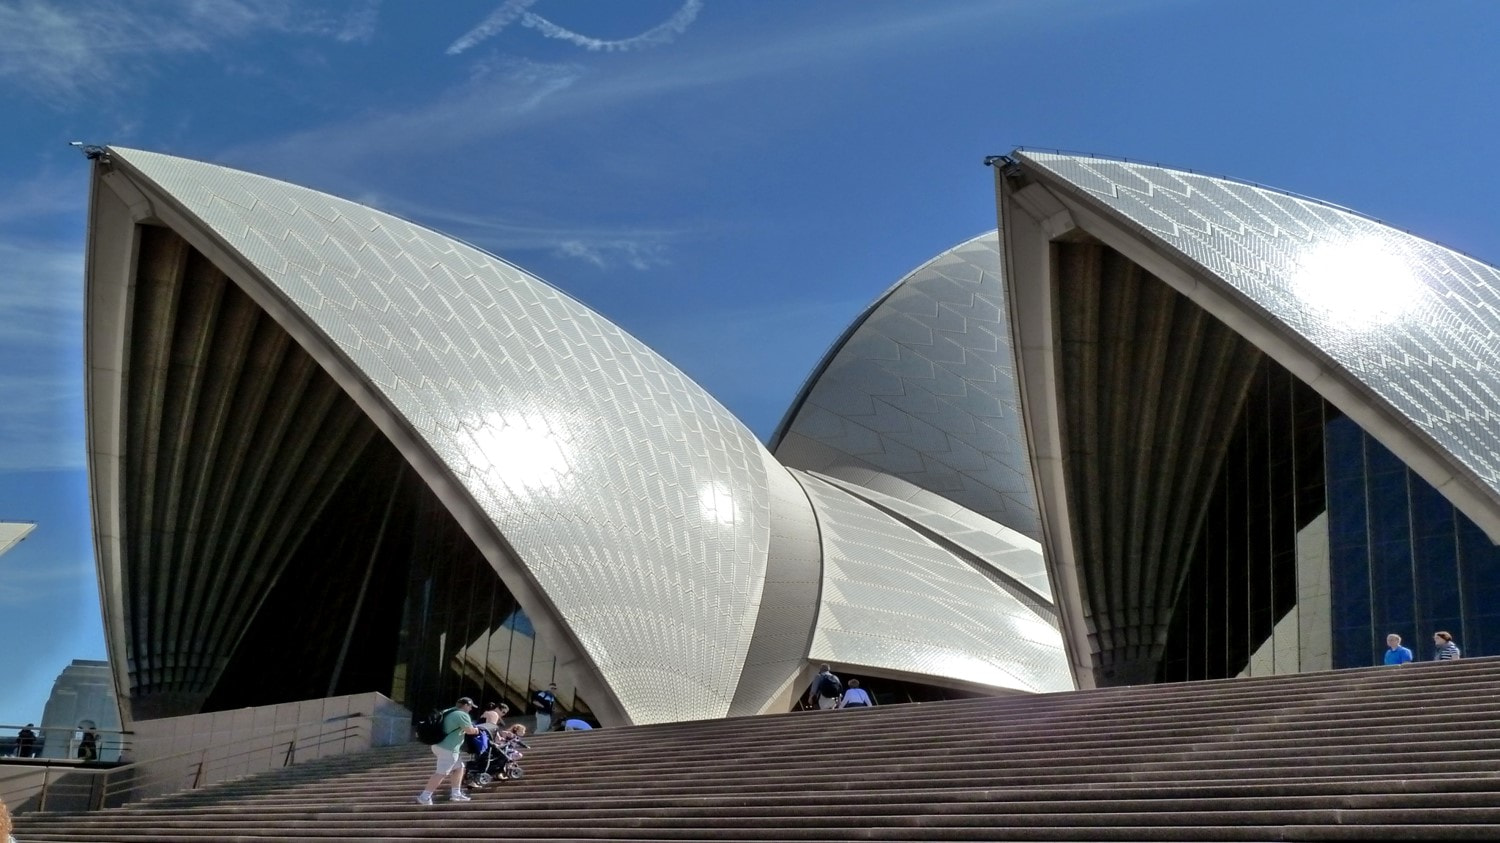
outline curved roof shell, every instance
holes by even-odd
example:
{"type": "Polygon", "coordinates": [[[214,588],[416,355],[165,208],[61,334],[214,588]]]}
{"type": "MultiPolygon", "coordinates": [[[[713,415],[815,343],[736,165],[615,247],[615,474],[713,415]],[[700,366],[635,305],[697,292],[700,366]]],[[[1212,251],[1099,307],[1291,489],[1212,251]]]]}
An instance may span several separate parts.
{"type": "MultiPolygon", "coordinates": [[[[296,577],[285,550],[335,485],[382,488],[408,469],[508,588],[592,711],[607,723],[638,723],[757,713],[790,701],[811,657],[921,682],[970,688],[1052,689],[1063,657],[1034,541],[925,490],[858,466],[846,478],[794,476],[728,411],[667,361],[577,301],[499,258],[381,211],[273,179],[151,152],[112,147],[97,164],[90,233],[88,337],[90,467],[107,638],[121,690],[141,676],[157,702],[147,713],[179,713],[202,705],[276,580],[296,577]],[[271,428],[276,448],[261,447],[260,430],[271,428]]],[[[985,291],[965,298],[983,351],[998,348],[997,299],[985,291]]],[[[961,258],[935,260],[934,284],[988,284],[988,276],[961,258]]],[[[974,364],[980,381],[995,379],[995,366],[974,364]]],[[[980,388],[970,396],[990,408],[997,400],[980,388]]]]}
{"type": "MultiPolygon", "coordinates": [[[[155,153],[113,147],[107,173],[137,215],[160,218],[218,264],[297,339],[360,405],[445,501],[565,661],[596,681],[583,688],[596,712],[614,722],[646,722],[723,715],[734,696],[753,628],[771,541],[765,449],[739,421],[675,367],[590,309],[507,262],[427,229],[361,205],[273,179],[155,153]]],[[[110,460],[114,445],[94,437],[95,462],[110,460]]],[[[118,566],[118,550],[102,543],[101,568],[118,566]]]]}
{"type": "MultiPolygon", "coordinates": [[[[1334,205],[1232,180],[1105,158],[1019,150],[997,171],[1024,410],[1042,506],[1049,566],[1079,680],[1090,683],[1089,648],[1148,648],[1161,644],[1148,616],[1172,600],[1175,579],[1161,578],[1157,604],[1143,607],[1118,588],[1081,592],[1077,564],[1107,564],[1098,547],[1098,526],[1138,520],[1077,473],[1077,456],[1096,452],[1090,436],[1119,436],[1108,419],[1067,416],[1081,384],[1089,395],[1124,389],[1111,406],[1122,407],[1160,389],[1149,373],[1137,388],[1113,383],[1132,367],[1130,353],[1109,351],[1110,319],[1148,326],[1153,349],[1132,354],[1160,354],[1180,368],[1198,357],[1197,396],[1219,395],[1195,412],[1203,419],[1230,412],[1256,355],[1264,353],[1386,445],[1489,534],[1500,538],[1500,459],[1492,449],[1500,431],[1500,269],[1334,205]],[[1212,318],[1213,325],[1188,319],[1167,330],[1171,301],[1121,296],[1160,295],[1130,279],[1102,277],[1103,264],[1064,266],[1097,242],[1212,318]],[[1065,348],[1071,331],[1084,322],[1097,326],[1099,347],[1091,351],[1065,348]],[[1089,302],[1071,300],[1059,279],[1073,273],[1092,274],[1089,302]],[[1111,613],[1122,626],[1114,646],[1103,640],[1111,613]],[[1074,379],[1072,386],[1056,387],[1064,374],[1074,379]],[[1203,365],[1216,355],[1217,375],[1203,365]]],[[[1193,492],[1180,482],[1151,503],[1191,509],[1193,492]]],[[[1157,464],[1180,452],[1211,453],[1156,435],[1157,464]]],[[[1211,457],[1178,477],[1199,484],[1213,469],[1211,457]]],[[[1100,571],[1094,573],[1133,582],[1139,574],[1100,571]]],[[[1205,428],[1195,422],[1178,435],[1199,435],[1205,428]]],[[[1177,412],[1165,399],[1152,412],[1177,412]]],[[[1170,428],[1165,416],[1146,428],[1170,428]]]]}
{"type": "Polygon", "coordinates": [[[1005,527],[1035,539],[1040,531],[1028,453],[1021,427],[997,232],[991,231],[948,249],[905,276],[872,304],[831,349],[809,379],[770,442],[776,457],[791,466],[838,476],[857,476],[864,486],[880,485],[884,477],[940,495],[1005,527]]]}
{"type": "Polygon", "coordinates": [[[1030,171],[1217,284],[1214,292],[1225,300],[1209,312],[1249,312],[1288,347],[1265,350],[1369,428],[1495,537],[1500,535],[1500,456],[1493,448],[1500,431],[1500,270],[1453,250],[1343,208],[1264,187],[1178,170],[1092,157],[1023,151],[1016,156],[1030,171]]]}
{"type": "Polygon", "coordinates": [[[3,555],[28,536],[37,525],[33,522],[0,522],[0,555],[3,555]]]}
{"type": "MultiPolygon", "coordinates": [[[[794,470],[817,514],[824,559],[822,604],[810,653],[812,659],[902,678],[953,677],[970,686],[1032,692],[1073,690],[1074,686],[1050,603],[1011,576],[994,553],[987,557],[973,544],[956,544],[950,537],[966,533],[956,522],[919,506],[828,477],[794,470]]],[[[1026,567],[1039,572],[1040,556],[1029,539],[1020,538],[1020,546],[1010,545],[1004,550],[1029,556],[1026,567]]]]}

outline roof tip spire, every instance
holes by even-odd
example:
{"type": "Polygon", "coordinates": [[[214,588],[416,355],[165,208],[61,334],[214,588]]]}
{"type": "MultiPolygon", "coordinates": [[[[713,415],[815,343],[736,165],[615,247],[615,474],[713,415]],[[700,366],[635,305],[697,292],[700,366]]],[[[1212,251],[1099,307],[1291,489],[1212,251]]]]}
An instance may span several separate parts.
{"type": "Polygon", "coordinates": [[[108,163],[108,151],[106,147],[98,145],[87,144],[81,141],[69,141],[69,145],[79,149],[84,154],[86,158],[92,161],[101,160],[108,163]]]}

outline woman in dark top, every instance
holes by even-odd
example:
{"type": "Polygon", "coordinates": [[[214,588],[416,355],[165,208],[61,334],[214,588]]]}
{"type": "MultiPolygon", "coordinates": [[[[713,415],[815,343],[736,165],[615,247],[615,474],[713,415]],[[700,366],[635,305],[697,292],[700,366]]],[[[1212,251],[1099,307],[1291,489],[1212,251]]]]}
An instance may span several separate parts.
{"type": "Polygon", "coordinates": [[[1434,632],[1433,638],[1436,649],[1434,660],[1439,661],[1457,660],[1461,658],[1459,647],[1453,641],[1453,637],[1449,632],[1443,631],[1434,632]]]}
{"type": "Polygon", "coordinates": [[[99,734],[92,723],[86,723],[81,726],[83,733],[77,749],[77,757],[85,761],[93,761],[98,759],[98,748],[99,734]]]}

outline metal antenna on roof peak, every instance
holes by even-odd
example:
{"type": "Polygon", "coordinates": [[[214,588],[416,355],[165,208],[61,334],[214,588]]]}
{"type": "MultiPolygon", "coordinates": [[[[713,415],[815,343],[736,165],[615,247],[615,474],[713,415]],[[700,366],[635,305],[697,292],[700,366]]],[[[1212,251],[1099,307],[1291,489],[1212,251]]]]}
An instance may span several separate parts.
{"type": "Polygon", "coordinates": [[[69,145],[80,149],[87,159],[92,161],[101,160],[108,163],[108,152],[107,148],[99,145],[86,144],[81,141],[70,141],[69,145]]]}
{"type": "Polygon", "coordinates": [[[1019,162],[1007,155],[988,155],[983,160],[983,165],[996,168],[999,173],[1007,177],[1014,176],[1019,170],[1019,162]]]}

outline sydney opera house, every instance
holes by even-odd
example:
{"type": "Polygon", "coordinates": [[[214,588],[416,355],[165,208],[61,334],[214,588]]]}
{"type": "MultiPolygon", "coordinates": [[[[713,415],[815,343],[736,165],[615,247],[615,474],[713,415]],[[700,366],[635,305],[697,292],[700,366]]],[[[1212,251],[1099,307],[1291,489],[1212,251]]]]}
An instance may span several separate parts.
{"type": "Polygon", "coordinates": [[[369,207],[264,177],[151,152],[109,147],[95,156],[87,264],[88,431],[97,556],[111,664],[129,721],[375,690],[418,709],[461,694],[517,700],[555,681],[568,705],[610,725],[786,711],[823,661],[909,699],[1307,671],[1372,663],[1388,631],[1414,638],[1447,628],[1473,653],[1500,653],[1500,271],[1329,203],[1219,178],[1099,158],[1025,151],[994,159],[1000,227],[940,254],[880,295],[821,360],[767,444],[667,361],[586,306],[498,257],[369,207]]]}

